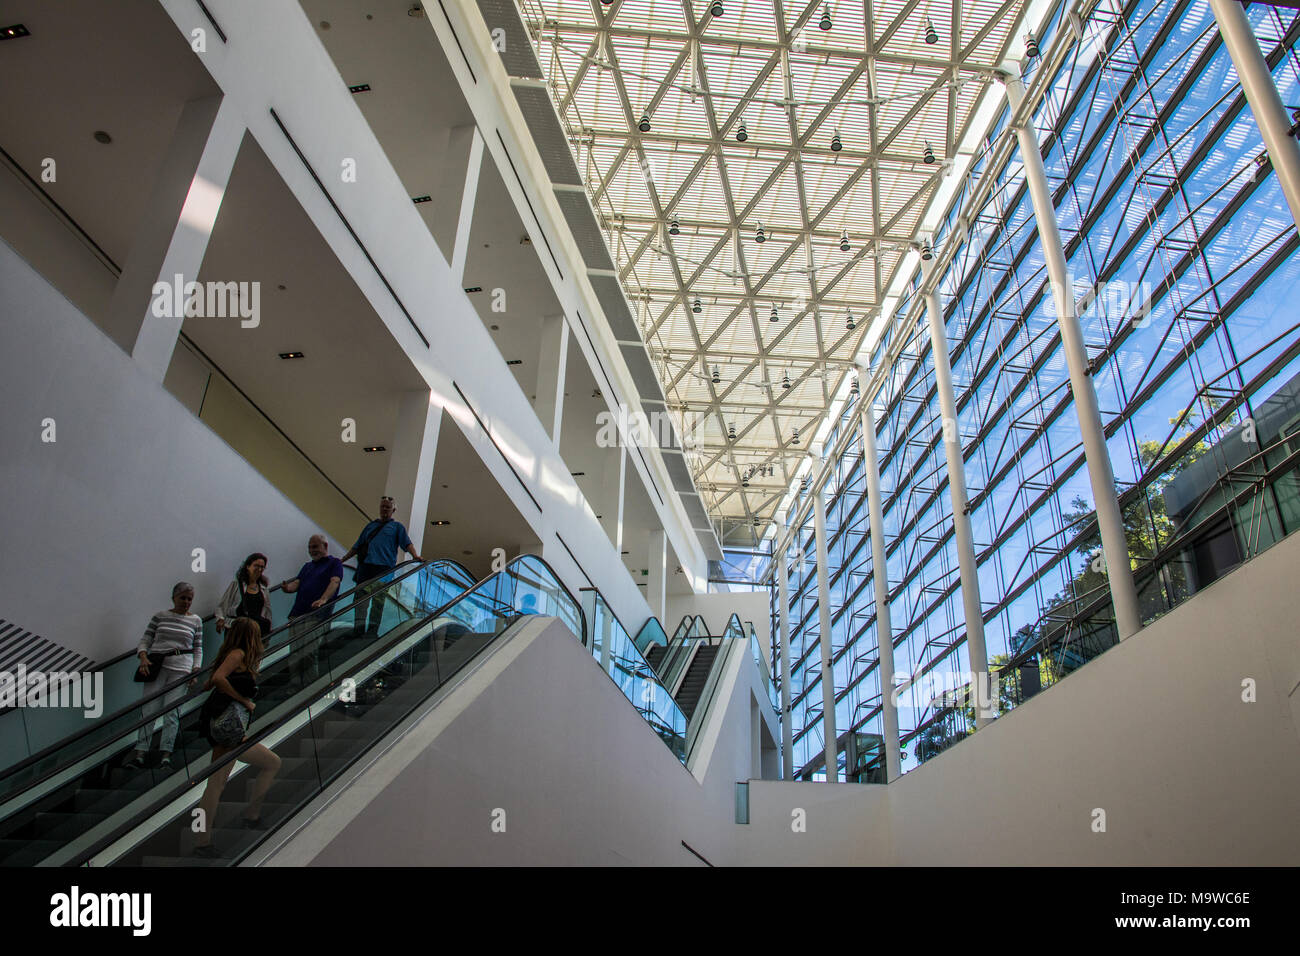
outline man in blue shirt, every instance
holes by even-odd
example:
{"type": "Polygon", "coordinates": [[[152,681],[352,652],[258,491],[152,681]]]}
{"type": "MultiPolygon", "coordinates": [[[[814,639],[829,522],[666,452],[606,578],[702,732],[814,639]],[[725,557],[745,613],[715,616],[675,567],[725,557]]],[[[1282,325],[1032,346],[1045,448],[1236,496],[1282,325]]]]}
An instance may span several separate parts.
{"type": "Polygon", "coordinates": [[[333,612],[334,600],[342,581],[344,570],[341,560],[329,555],[328,541],[322,534],[316,534],[309,539],[308,552],[310,559],[300,570],[296,578],[281,582],[283,591],[297,595],[289,616],[291,641],[295,647],[293,654],[296,663],[291,665],[291,671],[306,670],[308,680],[316,676],[316,652],[325,634],[308,636],[312,629],[317,627],[333,612]]]}
{"type": "Polygon", "coordinates": [[[424,560],[416,552],[405,527],[394,519],[395,503],[391,495],[380,498],[380,518],[369,522],[362,530],[352,548],[342,557],[343,562],[355,555],[358,559],[358,568],[355,577],[358,601],[356,605],[355,626],[359,632],[364,626],[366,634],[377,637],[380,628],[384,602],[382,594],[373,600],[365,600],[366,594],[384,587],[389,582],[382,578],[396,566],[399,549],[404,550],[416,561],[424,560]],[[370,581],[374,582],[368,589],[362,586],[370,581]]]}

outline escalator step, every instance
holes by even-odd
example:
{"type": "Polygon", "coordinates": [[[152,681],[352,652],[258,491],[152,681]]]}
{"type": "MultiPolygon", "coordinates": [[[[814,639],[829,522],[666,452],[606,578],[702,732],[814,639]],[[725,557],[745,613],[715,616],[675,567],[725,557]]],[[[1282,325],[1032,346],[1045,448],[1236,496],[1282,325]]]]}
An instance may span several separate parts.
{"type": "Polygon", "coordinates": [[[42,861],[58,850],[64,843],[57,841],[25,840],[0,840],[0,866],[32,866],[42,861]]]}

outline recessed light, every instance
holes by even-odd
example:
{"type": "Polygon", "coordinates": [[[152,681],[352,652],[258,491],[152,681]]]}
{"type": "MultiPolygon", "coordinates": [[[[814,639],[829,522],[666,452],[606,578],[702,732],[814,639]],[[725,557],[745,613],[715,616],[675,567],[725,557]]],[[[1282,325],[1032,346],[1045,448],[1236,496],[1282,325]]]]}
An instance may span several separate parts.
{"type": "Polygon", "coordinates": [[[507,360],[506,365],[511,366],[522,365],[523,360],[517,359],[510,359],[512,360],[507,360]]]}
{"type": "Polygon", "coordinates": [[[320,28],[323,30],[330,30],[331,26],[330,22],[326,20],[322,20],[320,23],[320,28]]]}
{"type": "Polygon", "coordinates": [[[110,134],[102,130],[94,131],[93,137],[97,142],[106,145],[112,143],[112,138],[110,134]]]}
{"type": "Polygon", "coordinates": [[[366,92],[370,92],[371,88],[369,84],[362,83],[364,84],[351,85],[348,87],[349,91],[354,94],[366,92]]]}
{"type": "Polygon", "coordinates": [[[494,331],[498,331],[501,327],[497,324],[493,324],[491,325],[490,326],[490,330],[494,331]]]}
{"type": "Polygon", "coordinates": [[[466,556],[470,556],[474,553],[473,552],[472,550],[464,550],[463,549],[462,554],[466,556]]]}
{"type": "Polygon", "coordinates": [[[585,476],[585,471],[578,471],[576,472],[571,472],[571,476],[576,477],[585,476]]]}
{"type": "Polygon", "coordinates": [[[299,359],[304,357],[304,353],[300,351],[295,351],[291,352],[279,353],[279,356],[282,360],[299,359]]]}
{"type": "Polygon", "coordinates": [[[22,24],[14,24],[0,28],[0,40],[16,39],[30,36],[29,30],[22,24]]]}
{"type": "Polygon", "coordinates": [[[431,521],[431,525],[436,526],[448,526],[451,522],[448,520],[435,520],[431,521]]]}
{"type": "Polygon", "coordinates": [[[407,16],[414,18],[420,18],[424,16],[424,11],[420,4],[417,3],[412,5],[407,11],[407,16]]]}
{"type": "Polygon", "coordinates": [[[413,197],[413,202],[417,204],[431,203],[431,195],[420,195],[422,196],[413,197]]]}
{"type": "Polygon", "coordinates": [[[621,555],[630,555],[630,551],[623,551],[622,550],[621,555]]]}
{"type": "Polygon", "coordinates": [[[276,288],[280,291],[285,291],[287,288],[287,286],[283,284],[278,284],[276,288]]]}
{"type": "Polygon", "coordinates": [[[477,293],[482,291],[482,287],[478,286],[472,287],[467,287],[463,290],[467,293],[477,293]]]}
{"type": "Polygon", "coordinates": [[[385,446],[366,446],[363,450],[368,453],[381,452],[386,450],[385,446]]]}

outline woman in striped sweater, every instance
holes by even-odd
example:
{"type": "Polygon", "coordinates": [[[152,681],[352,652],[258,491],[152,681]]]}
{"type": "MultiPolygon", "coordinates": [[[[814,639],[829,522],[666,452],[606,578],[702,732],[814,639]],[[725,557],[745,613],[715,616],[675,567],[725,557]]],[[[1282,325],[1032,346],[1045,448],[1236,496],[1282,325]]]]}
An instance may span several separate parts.
{"type": "MultiPolygon", "coordinates": [[[[142,684],[145,696],[171,684],[165,695],[154,698],[143,705],[144,716],[150,716],[165,708],[160,746],[162,757],[159,767],[171,769],[170,759],[179,728],[179,710],[177,706],[195,681],[184,681],[185,676],[198,672],[202,664],[202,619],[189,611],[195,595],[194,587],[185,581],[175,584],[172,594],[173,608],[155,614],[150,620],[138,648],[139,672],[148,678],[150,670],[149,654],[163,654],[160,673],[153,681],[142,684]]],[[[137,768],[143,766],[153,731],[152,721],[140,728],[135,751],[125,766],[137,768]]]]}

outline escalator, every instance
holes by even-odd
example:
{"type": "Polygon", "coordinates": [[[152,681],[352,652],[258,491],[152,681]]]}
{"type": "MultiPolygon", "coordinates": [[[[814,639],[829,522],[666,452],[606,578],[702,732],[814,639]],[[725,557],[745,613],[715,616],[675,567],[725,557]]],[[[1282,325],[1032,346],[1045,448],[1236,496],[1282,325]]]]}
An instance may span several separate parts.
{"type": "Polygon", "coordinates": [[[702,644],[696,648],[675,695],[676,700],[689,721],[693,717],[721,645],[717,644],[702,644]]]}
{"type": "MultiPolygon", "coordinates": [[[[176,705],[181,729],[172,756],[172,767],[127,768],[123,764],[134,750],[140,727],[151,727],[162,714],[146,713],[140,702],[113,713],[0,774],[0,865],[67,865],[112,862],[103,855],[120,856],[122,838],[142,837],[156,817],[177,801],[194,803],[210,770],[210,749],[198,726],[199,709],[207,694],[198,690],[176,705]]],[[[454,561],[401,566],[371,584],[373,589],[342,599],[331,616],[308,629],[285,626],[268,635],[268,651],[263,660],[249,741],[289,739],[306,716],[321,719],[332,703],[338,708],[323,726],[344,717],[350,726],[370,731],[382,717],[369,714],[378,700],[390,697],[421,670],[408,638],[422,629],[441,638],[442,665],[451,667],[475,647],[471,624],[454,617],[435,621],[435,615],[474,589],[472,576],[454,561]],[[353,626],[355,616],[363,620],[372,601],[383,601],[380,635],[376,638],[353,626]]],[[[262,820],[271,828],[294,808],[285,798],[302,775],[301,742],[294,740],[284,756],[277,791],[268,795],[262,820]]],[[[219,832],[247,794],[246,766],[234,772],[213,825],[219,832]]],[[[340,768],[338,743],[312,754],[315,781],[321,781],[340,768]]],[[[232,856],[216,862],[232,862],[261,840],[264,831],[241,831],[244,841],[230,841],[232,856]]],[[[152,863],[178,859],[190,848],[174,845],[169,854],[150,844],[152,863]]],[[[358,731],[330,729],[328,739],[358,739],[358,731]]],[[[202,683],[212,672],[211,664],[198,674],[202,683]]]]}
{"type": "MultiPolygon", "coordinates": [[[[586,590],[580,604],[542,559],[526,554],[472,587],[465,571],[444,561],[397,569],[375,582],[375,589],[308,630],[274,636],[259,673],[256,707],[245,743],[214,762],[196,723],[205,692],[196,692],[176,706],[182,722],[171,769],[124,767],[142,727],[152,728],[160,714],[147,713],[137,704],[110,715],[0,775],[0,865],[231,866],[245,860],[279,827],[291,820],[505,632],[533,614],[557,618],[588,647],[629,701],[678,759],[687,764],[718,683],[718,667],[712,667],[690,722],[597,590],[586,590]],[[252,806],[258,770],[238,760],[259,743],[275,753],[281,762],[258,807],[252,806]],[[210,822],[197,814],[210,777],[230,772],[210,822]],[[351,626],[354,617],[366,619],[364,602],[383,599],[385,605],[377,638],[351,626]],[[196,829],[209,828],[215,856],[196,855],[196,829]]],[[[721,641],[719,664],[737,642],[721,641]]],[[[198,677],[205,682],[212,669],[210,664],[198,677]]]]}

